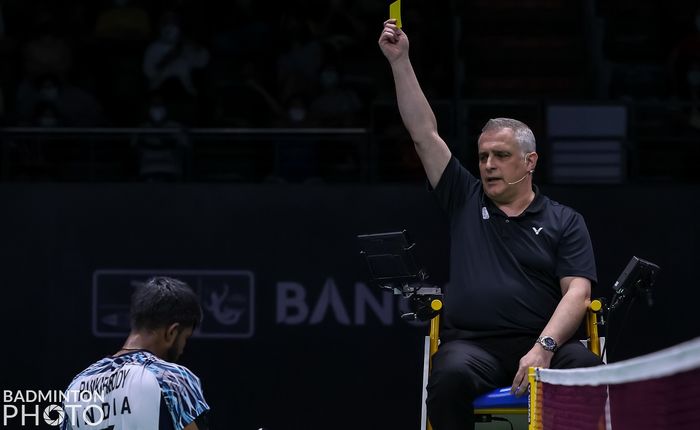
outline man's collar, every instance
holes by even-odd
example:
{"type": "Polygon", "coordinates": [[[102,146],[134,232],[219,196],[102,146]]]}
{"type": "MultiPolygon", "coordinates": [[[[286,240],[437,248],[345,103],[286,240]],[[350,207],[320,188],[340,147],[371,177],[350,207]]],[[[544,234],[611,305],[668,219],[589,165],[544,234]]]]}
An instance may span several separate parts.
{"type": "MultiPolygon", "coordinates": [[[[540,193],[539,188],[533,183],[532,188],[535,194],[535,196],[533,200],[523,212],[518,216],[523,216],[526,214],[532,214],[540,212],[545,207],[545,201],[544,197],[540,193]]],[[[489,212],[496,213],[506,216],[504,212],[489,198],[485,194],[482,189],[481,195],[482,203],[482,207],[486,207],[489,212]]]]}
{"type": "Polygon", "coordinates": [[[545,199],[541,194],[539,189],[534,183],[532,186],[535,196],[533,200],[523,213],[537,213],[543,210],[545,206],[545,199]]]}

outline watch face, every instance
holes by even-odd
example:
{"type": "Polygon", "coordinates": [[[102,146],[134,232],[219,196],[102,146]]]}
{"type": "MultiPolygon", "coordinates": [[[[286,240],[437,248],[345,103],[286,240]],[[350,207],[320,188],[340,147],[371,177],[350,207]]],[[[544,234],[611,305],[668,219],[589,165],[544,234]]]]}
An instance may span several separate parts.
{"type": "Polygon", "coordinates": [[[557,345],[556,341],[551,337],[547,336],[540,338],[540,343],[544,348],[545,349],[549,351],[553,351],[556,349],[557,345]]]}

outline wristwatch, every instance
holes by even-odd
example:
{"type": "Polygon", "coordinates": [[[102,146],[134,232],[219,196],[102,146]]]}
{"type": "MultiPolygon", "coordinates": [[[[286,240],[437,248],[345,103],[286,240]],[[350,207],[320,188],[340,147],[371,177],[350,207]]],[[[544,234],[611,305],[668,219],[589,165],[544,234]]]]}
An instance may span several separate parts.
{"type": "Polygon", "coordinates": [[[554,352],[558,349],[558,345],[555,339],[549,336],[540,336],[537,340],[536,342],[540,344],[546,351],[554,352]]]}

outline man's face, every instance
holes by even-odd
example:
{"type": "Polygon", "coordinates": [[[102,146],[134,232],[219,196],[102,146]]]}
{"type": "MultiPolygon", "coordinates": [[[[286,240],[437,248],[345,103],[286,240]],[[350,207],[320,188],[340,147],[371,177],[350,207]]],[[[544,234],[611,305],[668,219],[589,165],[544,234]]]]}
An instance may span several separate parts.
{"type": "Polygon", "coordinates": [[[507,184],[515,182],[528,175],[529,171],[527,162],[515,138],[513,130],[509,128],[504,128],[497,131],[488,131],[481,134],[478,144],[479,169],[484,191],[487,196],[497,203],[509,203],[521,193],[530,189],[528,178],[513,185],[507,184]]]}
{"type": "Polygon", "coordinates": [[[166,355],[166,360],[172,362],[176,362],[182,354],[186,345],[187,341],[191,336],[193,332],[193,327],[181,327],[177,336],[175,340],[172,345],[168,349],[166,355]]]}

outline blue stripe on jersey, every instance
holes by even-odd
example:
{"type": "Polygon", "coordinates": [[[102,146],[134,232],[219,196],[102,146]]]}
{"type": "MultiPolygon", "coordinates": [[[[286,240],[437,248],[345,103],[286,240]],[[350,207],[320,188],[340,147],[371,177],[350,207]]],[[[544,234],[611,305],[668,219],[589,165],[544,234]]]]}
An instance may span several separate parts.
{"type": "Polygon", "coordinates": [[[181,429],[193,421],[201,414],[209,409],[209,407],[204,399],[199,378],[185,367],[159,359],[150,354],[154,361],[148,365],[148,369],[154,373],[163,392],[164,399],[170,410],[176,429],[181,429]]]}

